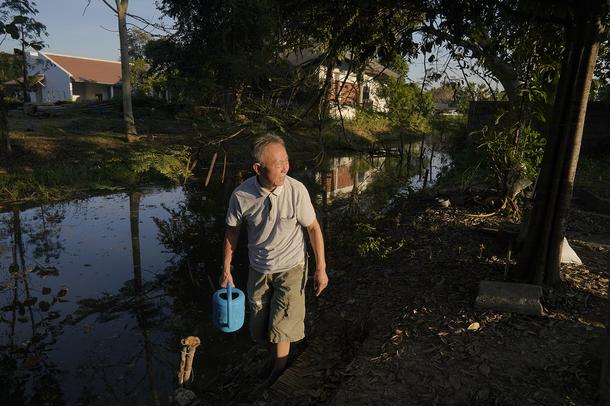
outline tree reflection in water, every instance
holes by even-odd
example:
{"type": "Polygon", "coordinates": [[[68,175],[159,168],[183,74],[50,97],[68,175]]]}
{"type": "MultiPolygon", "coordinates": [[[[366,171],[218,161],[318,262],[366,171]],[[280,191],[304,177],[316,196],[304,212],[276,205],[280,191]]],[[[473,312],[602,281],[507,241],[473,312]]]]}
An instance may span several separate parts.
{"type": "MultiPolygon", "coordinates": [[[[141,195],[138,191],[129,194],[132,265],[133,278],[126,282],[115,294],[105,293],[98,297],[79,300],[72,324],[84,324],[93,320],[102,323],[124,323],[126,331],[117,334],[137,333],[136,343],[127,336],[116,339],[124,346],[129,342],[130,348],[119,348],[105,355],[100,351],[92,352],[80,369],[83,391],[80,397],[81,402],[89,401],[119,403],[130,401],[158,404],[166,403],[168,396],[175,388],[181,338],[190,335],[201,335],[204,343],[195,361],[195,370],[203,381],[201,359],[206,358],[205,370],[210,370],[210,358],[203,354],[219,340],[228,339],[212,331],[210,314],[211,300],[218,274],[212,271],[220,267],[222,235],[224,228],[225,185],[215,185],[203,191],[197,188],[185,188],[185,201],[175,209],[165,208],[169,216],[166,220],[155,218],[159,242],[174,255],[172,262],[152,280],[144,280],[140,248],[139,211],[141,195]]],[[[217,351],[212,351],[211,358],[222,355],[217,351]]]]}
{"type": "Polygon", "coordinates": [[[11,241],[11,262],[6,273],[2,274],[1,290],[7,300],[0,309],[0,323],[8,328],[3,328],[4,333],[0,340],[0,385],[4,388],[3,401],[9,404],[64,404],[60,381],[62,373],[49,358],[48,353],[62,331],[64,322],[60,320],[60,312],[56,310],[56,304],[63,302],[63,298],[67,293],[67,288],[61,288],[54,292],[50,288],[32,283],[33,278],[37,283],[47,276],[58,276],[59,272],[54,268],[38,264],[33,268],[29,267],[23,234],[30,234],[29,242],[36,245],[35,249],[47,262],[52,256],[43,255],[45,248],[58,250],[62,247],[58,242],[57,230],[63,219],[62,211],[41,212],[42,221],[37,223],[38,229],[34,226],[26,227],[22,224],[20,207],[14,206],[10,215],[0,218],[1,233],[0,238],[11,241]]]}
{"type": "MultiPolygon", "coordinates": [[[[155,219],[158,243],[146,239],[152,230],[140,225],[141,215],[149,205],[142,205],[143,196],[136,191],[129,194],[130,239],[117,238],[118,243],[103,251],[95,247],[96,238],[80,238],[88,243],[87,257],[68,252],[69,256],[89,262],[92,257],[106,255],[115,247],[120,250],[131,246],[131,267],[109,271],[106,281],[97,277],[99,271],[86,272],[60,256],[63,249],[60,233],[65,213],[57,206],[34,208],[34,221],[27,220],[17,207],[11,213],[0,214],[0,251],[4,249],[7,265],[2,274],[0,320],[0,383],[5,390],[4,403],[62,403],[66,399],[84,403],[111,404],[122,403],[157,404],[166,402],[168,396],[175,388],[181,338],[195,334],[202,339],[194,364],[197,393],[214,388],[214,380],[230,364],[237,365],[251,345],[246,328],[231,336],[214,331],[211,324],[211,296],[216,289],[221,263],[225,213],[229,195],[242,176],[238,174],[232,182],[213,182],[205,189],[200,185],[190,185],[179,191],[169,193],[168,205],[181,200],[155,219]],[[53,267],[53,262],[64,264],[61,277],[77,285],[73,278],[86,275],[84,299],[78,301],[78,310],[63,321],[58,309],[66,297],[67,288],[46,288],[60,272],[53,267]],[[48,356],[63,357],[66,345],[77,339],[87,341],[77,344],[87,353],[67,361],[66,366],[80,361],[80,367],[61,372],[48,356]],[[147,276],[146,247],[159,251],[163,248],[172,254],[170,262],[153,264],[155,277],[147,276]],[[112,293],[99,293],[98,282],[111,287],[112,293]],[[65,333],[60,344],[54,344],[64,328],[65,333]]],[[[386,205],[390,195],[405,184],[404,178],[417,173],[417,167],[430,167],[427,162],[418,165],[418,144],[414,144],[402,160],[385,158],[373,163],[386,162],[380,171],[377,165],[370,166],[368,157],[349,159],[351,167],[340,170],[346,175],[345,200],[328,194],[328,182],[335,167],[332,159],[325,159],[326,171],[296,162],[290,174],[305,183],[318,205],[327,234],[327,243],[332,249],[333,235],[342,235],[341,221],[346,212],[334,209],[352,205],[354,211],[366,211],[364,193],[386,205]],[[370,169],[378,169],[370,176],[366,175],[370,169]]],[[[107,209],[96,226],[76,227],[78,236],[104,223],[99,240],[103,243],[111,239],[106,234],[119,233],[123,223],[115,228],[116,214],[105,203],[118,207],[125,201],[117,196],[105,199],[97,208],[107,209]]],[[[247,277],[247,244],[243,232],[235,263],[235,281],[243,290],[247,277]]],[[[65,244],[73,250],[80,246],[66,238],[65,244]]],[[[109,263],[120,264],[124,258],[119,255],[109,263]]],[[[165,261],[168,255],[156,256],[165,261]]],[[[105,266],[104,259],[97,268],[105,266]]]]}
{"type": "MultiPolygon", "coordinates": [[[[135,320],[135,326],[128,322],[125,326],[134,328],[139,335],[138,343],[130,348],[118,349],[109,353],[107,357],[99,354],[91,354],[88,360],[84,361],[81,374],[84,389],[78,400],[86,403],[91,401],[120,403],[131,402],[141,403],[143,395],[147,397],[144,403],[158,405],[166,402],[161,402],[155,377],[162,374],[156,374],[155,367],[166,368],[166,364],[171,364],[171,360],[164,360],[163,355],[168,353],[162,340],[162,335],[167,317],[163,311],[171,305],[165,301],[162,289],[162,279],[157,278],[151,281],[143,281],[139,230],[141,193],[133,190],[129,195],[129,219],[130,225],[133,278],[126,281],[116,294],[105,294],[100,297],[80,300],[72,324],[77,324],[90,317],[95,317],[98,322],[105,323],[116,320],[122,320],[126,315],[135,320]],[[91,390],[91,385],[103,385],[103,391],[91,390]],[[144,380],[147,385],[141,385],[144,380]]],[[[124,345],[131,340],[123,339],[119,342],[124,345]]]]}

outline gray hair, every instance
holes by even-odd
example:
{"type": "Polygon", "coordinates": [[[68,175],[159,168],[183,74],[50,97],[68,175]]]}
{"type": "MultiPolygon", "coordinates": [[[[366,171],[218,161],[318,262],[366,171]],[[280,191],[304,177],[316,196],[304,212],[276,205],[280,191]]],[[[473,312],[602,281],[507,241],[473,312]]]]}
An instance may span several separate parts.
{"type": "Polygon", "coordinates": [[[279,144],[285,146],[284,140],[280,137],[272,133],[266,133],[262,135],[255,138],[252,144],[251,155],[255,162],[262,162],[264,150],[268,145],[273,144],[279,144]]]}

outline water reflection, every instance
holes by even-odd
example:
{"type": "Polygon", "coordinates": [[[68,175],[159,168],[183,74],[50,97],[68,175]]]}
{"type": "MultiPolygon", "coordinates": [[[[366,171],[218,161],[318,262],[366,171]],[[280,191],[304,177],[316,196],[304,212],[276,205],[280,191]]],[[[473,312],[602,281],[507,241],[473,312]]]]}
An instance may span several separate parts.
{"type": "MultiPolygon", "coordinates": [[[[195,334],[202,339],[193,368],[200,388],[211,388],[227,364],[235,363],[251,345],[246,329],[229,335],[216,332],[211,325],[211,296],[215,290],[221,263],[224,216],[230,192],[246,176],[236,168],[226,182],[212,181],[206,189],[197,183],[181,188],[138,191],[22,210],[18,206],[8,213],[0,213],[0,350],[0,382],[7,392],[3,400],[11,404],[165,404],[176,386],[181,338],[195,334]]],[[[332,207],[346,207],[355,212],[386,206],[396,192],[421,188],[430,183],[448,162],[446,154],[425,145],[413,143],[396,149],[389,148],[381,154],[331,157],[315,170],[309,162],[295,162],[291,175],[305,182],[325,222],[334,222],[332,207]]],[[[243,232],[235,261],[237,286],[245,286],[247,274],[247,243],[243,232]]]]}
{"type": "Polygon", "coordinates": [[[24,403],[27,399],[36,404],[62,404],[63,400],[60,381],[61,377],[54,362],[49,357],[50,348],[62,331],[59,312],[56,305],[62,302],[67,290],[63,287],[55,291],[45,286],[41,287],[31,282],[37,277],[59,276],[55,269],[48,269],[39,265],[31,267],[26,258],[24,234],[29,234],[35,247],[35,254],[40,254],[38,242],[51,238],[43,221],[40,226],[42,230],[27,227],[22,223],[20,208],[14,207],[11,213],[2,217],[0,221],[2,228],[2,240],[11,242],[2,245],[2,252],[10,251],[8,266],[2,267],[9,272],[4,274],[1,289],[3,301],[1,311],[2,334],[0,342],[1,356],[0,364],[1,370],[0,380],[5,391],[4,401],[16,404],[24,403]]]}
{"type": "MultiPolygon", "coordinates": [[[[152,379],[160,374],[153,370],[153,338],[158,341],[163,349],[157,358],[162,359],[167,347],[162,334],[152,337],[151,326],[158,306],[163,308],[166,302],[153,294],[158,291],[156,274],[173,255],[160,251],[155,236],[157,228],[152,220],[153,215],[163,216],[166,212],[156,206],[164,201],[171,206],[181,199],[181,191],[164,191],[151,194],[143,199],[145,219],[138,221],[140,195],[102,197],[48,208],[43,211],[39,208],[0,214],[0,263],[4,272],[0,298],[2,302],[1,314],[2,380],[11,391],[9,403],[60,404],[116,404],[131,398],[140,404],[150,404],[149,399],[160,399],[154,392],[158,386],[152,379]],[[145,376],[152,392],[143,399],[138,382],[145,376]],[[140,231],[143,227],[145,234],[140,245],[140,231]],[[152,304],[147,299],[153,295],[152,304]]],[[[171,386],[173,371],[168,370],[164,377],[171,386]]]]}
{"type": "Polygon", "coordinates": [[[448,169],[451,162],[449,155],[434,144],[418,143],[413,142],[395,147],[389,147],[375,154],[333,157],[329,158],[325,167],[315,175],[315,183],[319,186],[318,203],[325,209],[333,203],[344,204],[348,211],[354,214],[371,209],[382,209],[392,202],[392,198],[397,194],[407,194],[433,185],[444,170],[448,169]]]}

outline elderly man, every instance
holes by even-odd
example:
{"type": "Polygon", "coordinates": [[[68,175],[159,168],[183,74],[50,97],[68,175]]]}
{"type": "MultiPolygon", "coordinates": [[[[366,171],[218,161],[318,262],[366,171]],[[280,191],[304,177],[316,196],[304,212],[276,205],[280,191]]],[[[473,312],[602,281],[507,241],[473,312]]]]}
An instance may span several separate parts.
{"type": "Polygon", "coordinates": [[[288,176],[289,162],[283,139],[275,135],[267,134],[255,139],[252,151],[253,169],[256,174],[245,181],[234,190],[230,199],[226,220],[227,225],[224,242],[224,262],[219,284],[224,287],[228,282],[234,286],[231,271],[232,256],[236,249],[241,224],[246,223],[248,236],[249,272],[247,290],[251,312],[250,333],[255,342],[271,344],[275,364],[267,381],[271,384],[285,369],[291,343],[304,338],[305,288],[307,277],[307,252],[303,229],[306,229],[314,252],[316,263],[314,278],[314,290],[317,297],[328,285],[325,260],[323,236],[308,193],[302,183],[288,176]]]}

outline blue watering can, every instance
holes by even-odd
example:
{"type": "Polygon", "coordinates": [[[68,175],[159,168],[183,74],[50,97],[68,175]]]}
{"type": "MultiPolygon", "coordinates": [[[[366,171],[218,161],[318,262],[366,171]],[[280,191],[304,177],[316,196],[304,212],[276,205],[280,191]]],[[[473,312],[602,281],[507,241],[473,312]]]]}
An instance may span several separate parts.
{"type": "Polygon", "coordinates": [[[224,333],[237,331],[241,328],[244,322],[245,308],[245,294],[239,289],[233,288],[229,282],[226,288],[222,288],[215,292],[213,296],[213,312],[212,316],[214,326],[224,333]]]}

